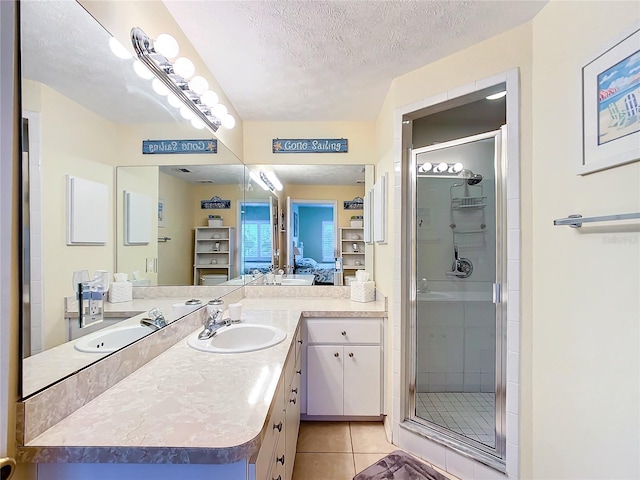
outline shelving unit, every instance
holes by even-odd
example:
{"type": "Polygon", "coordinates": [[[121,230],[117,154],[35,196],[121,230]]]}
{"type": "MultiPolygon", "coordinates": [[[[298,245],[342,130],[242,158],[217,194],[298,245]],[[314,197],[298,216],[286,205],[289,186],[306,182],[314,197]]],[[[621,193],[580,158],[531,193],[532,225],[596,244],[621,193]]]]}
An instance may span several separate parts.
{"type": "Polygon", "coordinates": [[[453,244],[460,247],[475,248],[481,248],[485,247],[486,223],[485,218],[485,208],[487,205],[487,196],[484,195],[482,186],[472,185],[459,185],[451,187],[451,222],[450,226],[453,236],[453,244]]]}
{"type": "Polygon", "coordinates": [[[345,272],[345,276],[354,275],[356,270],[365,269],[365,253],[364,228],[360,227],[343,227],[339,229],[339,254],[343,259],[343,268],[345,272]],[[354,243],[358,247],[354,250],[354,243]],[[350,274],[346,272],[351,271],[353,272],[350,274]]]}
{"type": "Polygon", "coordinates": [[[235,241],[234,227],[222,226],[217,227],[195,227],[195,234],[194,257],[194,266],[193,285],[200,285],[202,275],[209,274],[222,274],[226,275],[227,280],[235,277],[234,257],[235,257],[235,241]]]}

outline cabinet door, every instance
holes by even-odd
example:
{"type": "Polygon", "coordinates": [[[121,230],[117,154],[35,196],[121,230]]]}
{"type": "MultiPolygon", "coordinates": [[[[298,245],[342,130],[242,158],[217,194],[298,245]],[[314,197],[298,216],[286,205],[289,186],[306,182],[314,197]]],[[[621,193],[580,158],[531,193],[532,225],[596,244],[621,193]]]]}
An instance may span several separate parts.
{"type": "Polygon", "coordinates": [[[379,346],[344,346],[344,415],[380,416],[381,388],[381,355],[379,346]]]}
{"type": "Polygon", "coordinates": [[[343,415],[343,346],[307,346],[307,415],[343,415]]]}

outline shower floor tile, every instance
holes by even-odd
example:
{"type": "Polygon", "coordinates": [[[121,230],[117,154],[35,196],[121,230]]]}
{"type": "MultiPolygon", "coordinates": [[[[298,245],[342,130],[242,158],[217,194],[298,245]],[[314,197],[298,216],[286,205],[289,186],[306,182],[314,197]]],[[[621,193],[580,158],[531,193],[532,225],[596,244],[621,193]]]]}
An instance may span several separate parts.
{"type": "Polygon", "coordinates": [[[495,447],[494,417],[495,413],[495,397],[493,393],[472,393],[453,392],[449,393],[416,393],[416,415],[426,420],[448,428],[453,431],[492,447],[495,447]]]}

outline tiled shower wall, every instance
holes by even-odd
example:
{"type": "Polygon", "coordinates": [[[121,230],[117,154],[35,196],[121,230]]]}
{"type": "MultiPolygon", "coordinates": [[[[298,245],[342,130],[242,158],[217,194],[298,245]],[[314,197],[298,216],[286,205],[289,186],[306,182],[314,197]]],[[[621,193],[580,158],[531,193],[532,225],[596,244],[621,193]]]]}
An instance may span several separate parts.
{"type": "Polygon", "coordinates": [[[419,303],[417,325],[417,392],[495,392],[495,316],[493,303],[485,302],[454,302],[424,301],[419,303]]]}

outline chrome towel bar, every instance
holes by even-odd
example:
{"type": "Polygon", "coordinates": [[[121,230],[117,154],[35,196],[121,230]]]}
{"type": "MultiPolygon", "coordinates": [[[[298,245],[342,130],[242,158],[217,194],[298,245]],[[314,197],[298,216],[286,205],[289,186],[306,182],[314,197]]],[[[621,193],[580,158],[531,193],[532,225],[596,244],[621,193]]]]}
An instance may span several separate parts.
{"type": "Polygon", "coordinates": [[[171,240],[171,238],[167,236],[163,236],[165,237],[158,237],[158,241],[161,242],[166,242],[170,240],[171,240]]]}
{"type": "Polygon", "coordinates": [[[554,220],[554,225],[558,226],[563,225],[567,225],[573,228],[577,228],[581,227],[583,223],[602,222],[621,220],[640,219],[640,213],[627,213],[625,214],[618,214],[598,216],[588,217],[583,217],[579,214],[570,215],[566,218],[554,220]]]}

